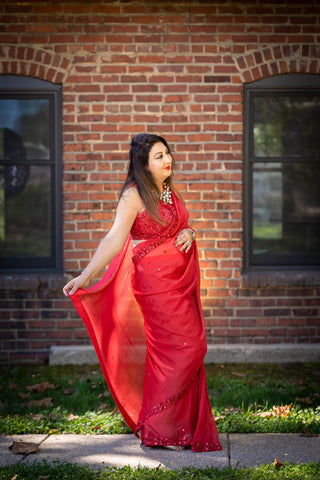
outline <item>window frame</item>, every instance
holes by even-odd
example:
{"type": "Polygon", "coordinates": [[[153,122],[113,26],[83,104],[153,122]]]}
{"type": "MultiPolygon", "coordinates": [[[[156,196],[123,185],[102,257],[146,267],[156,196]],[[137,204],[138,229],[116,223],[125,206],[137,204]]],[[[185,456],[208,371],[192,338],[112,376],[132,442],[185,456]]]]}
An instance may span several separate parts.
{"type": "MultiPolygon", "coordinates": [[[[0,273],[10,273],[14,274],[23,273],[61,273],[63,265],[62,258],[62,86],[43,80],[31,77],[11,75],[0,75],[0,99],[45,99],[49,100],[49,105],[50,151],[50,159],[27,159],[24,163],[30,165],[42,165],[50,167],[50,256],[39,257],[35,256],[4,257],[0,257],[0,273]]],[[[14,164],[11,160],[5,160],[0,163],[6,165],[14,164]]]]}
{"type": "MultiPolygon", "coordinates": [[[[301,270],[315,270],[320,269],[320,254],[309,254],[308,262],[302,263],[306,258],[306,254],[265,254],[266,264],[254,264],[253,253],[253,166],[255,162],[264,163],[268,162],[275,163],[280,163],[298,161],[289,157],[254,157],[253,152],[253,124],[254,120],[253,109],[253,100],[255,96],[273,96],[282,94],[285,96],[307,96],[316,93],[320,96],[320,75],[310,74],[282,74],[266,78],[250,83],[244,85],[244,143],[243,147],[244,161],[243,194],[244,215],[243,232],[244,245],[243,260],[243,272],[258,271],[301,270]],[[267,264],[268,260],[278,261],[278,264],[267,264]]],[[[320,168],[320,159],[305,159],[299,158],[298,162],[306,162],[319,161],[320,168]]]]}

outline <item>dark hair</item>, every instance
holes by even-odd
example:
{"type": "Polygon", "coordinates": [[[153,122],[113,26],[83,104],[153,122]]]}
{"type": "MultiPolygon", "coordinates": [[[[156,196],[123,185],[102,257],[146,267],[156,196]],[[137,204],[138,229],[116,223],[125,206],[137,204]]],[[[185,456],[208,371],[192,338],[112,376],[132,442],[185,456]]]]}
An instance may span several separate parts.
{"type": "MultiPolygon", "coordinates": [[[[163,137],[154,134],[142,133],[136,135],[132,140],[129,155],[130,160],[127,177],[121,191],[121,195],[130,184],[136,184],[138,192],[142,199],[148,211],[153,218],[162,223],[159,217],[158,212],[159,194],[161,193],[155,183],[151,174],[147,169],[149,158],[149,153],[154,144],[160,142],[164,144],[170,153],[170,149],[166,141],[163,137]]],[[[173,184],[171,176],[166,179],[166,184],[173,190],[173,184]]]]}

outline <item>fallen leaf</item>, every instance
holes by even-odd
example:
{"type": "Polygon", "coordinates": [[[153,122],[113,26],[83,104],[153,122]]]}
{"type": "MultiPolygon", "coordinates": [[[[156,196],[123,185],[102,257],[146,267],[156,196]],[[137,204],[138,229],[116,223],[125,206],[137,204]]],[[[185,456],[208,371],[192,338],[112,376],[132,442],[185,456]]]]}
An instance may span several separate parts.
{"type": "Polygon", "coordinates": [[[290,415],[291,407],[291,403],[290,405],[280,406],[273,406],[273,412],[275,416],[287,417],[290,415]]]}
{"type": "Polygon", "coordinates": [[[235,375],[239,377],[244,377],[247,375],[245,373],[235,372],[233,372],[233,375],[235,375]]]}
{"type": "Polygon", "coordinates": [[[37,444],[36,443],[20,441],[16,441],[14,440],[12,445],[8,448],[13,452],[19,454],[27,455],[31,453],[39,452],[40,450],[37,444]]]}
{"type": "Polygon", "coordinates": [[[305,382],[307,381],[302,379],[298,379],[293,382],[297,385],[307,385],[308,383],[309,382],[305,382]]]}
{"type": "Polygon", "coordinates": [[[10,379],[9,382],[8,387],[7,385],[8,390],[12,390],[17,388],[18,386],[19,385],[12,382],[11,381],[10,379]]]}
{"type": "Polygon", "coordinates": [[[50,429],[48,433],[50,434],[54,434],[53,433],[57,432],[57,429],[52,429],[51,430],[50,429]]]}
{"type": "Polygon", "coordinates": [[[72,421],[72,420],[80,418],[79,417],[79,415],[75,415],[71,414],[69,415],[68,415],[67,419],[69,420],[67,421],[72,421]]]}
{"type": "Polygon", "coordinates": [[[239,408],[233,407],[228,407],[223,410],[228,414],[232,413],[233,412],[239,412],[243,411],[239,408]]]}
{"type": "Polygon", "coordinates": [[[104,391],[103,393],[99,394],[98,398],[106,398],[110,396],[111,395],[109,391],[104,391]]]}
{"type": "Polygon", "coordinates": [[[65,395],[72,395],[74,393],[74,389],[72,388],[68,388],[64,390],[63,393],[65,395]]]}
{"type": "Polygon", "coordinates": [[[25,388],[29,391],[34,391],[39,393],[43,393],[44,392],[48,389],[53,389],[57,388],[57,385],[51,384],[50,384],[47,382],[43,382],[41,383],[28,386],[25,388]]]}
{"type": "Polygon", "coordinates": [[[16,480],[17,478],[17,474],[16,474],[10,479],[12,480],[16,480]]]}
{"type": "Polygon", "coordinates": [[[267,412],[260,412],[256,413],[256,416],[259,416],[263,418],[270,418],[274,416],[274,413],[269,411],[265,411],[267,412]]]}
{"type": "Polygon", "coordinates": [[[33,400],[28,402],[27,405],[27,406],[32,407],[49,407],[53,406],[52,399],[51,397],[47,398],[46,398],[38,400],[33,400]]]}
{"type": "Polygon", "coordinates": [[[103,410],[108,406],[104,403],[101,403],[98,408],[98,410],[103,410]]]}
{"type": "Polygon", "coordinates": [[[273,464],[276,469],[280,469],[283,465],[279,460],[278,457],[276,457],[273,463],[273,464]]]}
{"type": "Polygon", "coordinates": [[[30,416],[31,419],[36,420],[40,420],[45,417],[44,416],[43,414],[35,414],[31,413],[30,416]]]}
{"type": "Polygon", "coordinates": [[[30,395],[30,393],[23,393],[19,392],[18,394],[23,400],[27,399],[30,395]]]}

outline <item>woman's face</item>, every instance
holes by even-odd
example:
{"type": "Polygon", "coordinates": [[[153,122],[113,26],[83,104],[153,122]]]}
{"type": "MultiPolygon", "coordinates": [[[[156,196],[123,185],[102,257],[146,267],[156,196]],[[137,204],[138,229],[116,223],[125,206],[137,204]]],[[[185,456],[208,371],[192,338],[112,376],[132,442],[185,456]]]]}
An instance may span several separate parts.
{"type": "Polygon", "coordinates": [[[148,165],[147,169],[151,174],[155,183],[160,187],[165,180],[171,175],[172,171],[172,157],[167,148],[162,142],[156,142],[152,147],[149,153],[148,165]]]}

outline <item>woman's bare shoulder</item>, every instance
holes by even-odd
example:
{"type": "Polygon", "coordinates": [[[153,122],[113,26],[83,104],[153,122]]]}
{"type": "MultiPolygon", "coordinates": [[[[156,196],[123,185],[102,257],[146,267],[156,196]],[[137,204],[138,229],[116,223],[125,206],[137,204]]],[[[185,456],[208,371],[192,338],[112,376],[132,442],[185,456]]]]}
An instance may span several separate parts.
{"type": "Polygon", "coordinates": [[[142,204],[143,206],[143,202],[139,194],[137,188],[133,185],[129,185],[124,191],[121,196],[121,199],[127,203],[128,202],[129,203],[131,207],[136,207],[140,211],[142,204]]]}

